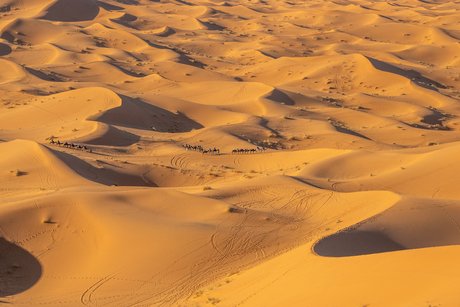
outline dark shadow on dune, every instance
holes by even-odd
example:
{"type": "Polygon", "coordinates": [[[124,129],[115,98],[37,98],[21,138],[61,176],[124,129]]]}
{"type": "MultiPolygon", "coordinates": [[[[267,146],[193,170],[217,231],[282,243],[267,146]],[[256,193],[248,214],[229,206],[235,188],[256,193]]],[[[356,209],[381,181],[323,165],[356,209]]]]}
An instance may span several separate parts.
{"type": "Polygon", "coordinates": [[[369,61],[376,69],[394,74],[402,76],[411,80],[416,83],[420,86],[424,88],[438,91],[437,87],[438,88],[446,89],[445,86],[431,79],[427,78],[423,76],[418,72],[414,70],[405,70],[394,66],[388,63],[381,61],[368,57],[366,57],[369,61]]]}
{"type": "Polygon", "coordinates": [[[200,22],[204,25],[205,25],[208,30],[213,30],[222,31],[226,29],[225,27],[219,25],[214,23],[206,22],[200,20],[200,22]]]}
{"type": "Polygon", "coordinates": [[[42,80],[47,81],[51,81],[53,80],[52,77],[40,71],[33,69],[29,67],[25,67],[26,71],[32,75],[42,80]]]}
{"type": "Polygon", "coordinates": [[[351,130],[344,128],[335,126],[335,127],[338,132],[347,134],[362,138],[367,140],[371,140],[371,139],[361,134],[351,130]]]}
{"type": "Polygon", "coordinates": [[[431,125],[443,125],[443,123],[441,119],[447,117],[440,112],[436,110],[430,110],[434,113],[433,114],[426,116],[420,121],[422,122],[431,125]]]}
{"type": "Polygon", "coordinates": [[[131,133],[126,131],[123,131],[109,125],[106,133],[100,137],[94,138],[85,142],[86,144],[93,145],[119,146],[130,146],[139,142],[140,140],[140,136],[131,133]]]}
{"type": "Polygon", "coordinates": [[[451,117],[453,115],[443,114],[437,110],[431,109],[432,114],[425,116],[420,120],[421,122],[429,125],[430,126],[425,126],[414,123],[405,122],[405,125],[406,124],[415,128],[427,130],[440,130],[449,131],[452,129],[449,127],[444,125],[443,119],[451,117]]]}
{"type": "Polygon", "coordinates": [[[285,104],[286,105],[294,105],[295,103],[289,96],[280,90],[276,89],[275,89],[269,93],[265,98],[276,102],[285,104]]]}
{"type": "Polygon", "coordinates": [[[4,39],[10,43],[13,43],[14,39],[15,41],[15,36],[14,36],[8,31],[6,31],[1,34],[0,38],[4,39]]]}
{"type": "Polygon", "coordinates": [[[280,136],[279,132],[272,128],[268,127],[269,120],[261,117],[259,119],[259,125],[264,128],[270,131],[270,133],[276,135],[278,137],[280,136]]]}
{"type": "Polygon", "coordinates": [[[130,0],[117,0],[117,2],[130,5],[138,5],[139,3],[138,1],[130,0]]]}
{"type": "Polygon", "coordinates": [[[428,4],[438,4],[435,2],[425,1],[423,0],[417,0],[420,2],[428,4]]]}
{"type": "Polygon", "coordinates": [[[319,241],[314,247],[314,252],[320,256],[331,257],[343,257],[363,255],[405,250],[405,248],[392,240],[382,233],[378,232],[351,230],[331,235],[319,241]]]}
{"type": "Polygon", "coordinates": [[[173,29],[169,27],[168,26],[167,30],[160,34],[155,34],[158,36],[163,37],[167,37],[176,33],[177,32],[173,29]]]}
{"type": "Polygon", "coordinates": [[[325,189],[327,188],[317,185],[316,185],[310,181],[308,181],[305,179],[300,177],[290,176],[290,178],[305,184],[312,187],[320,189],[325,189]]]}
{"type": "Polygon", "coordinates": [[[187,55],[187,54],[180,50],[176,48],[172,48],[173,51],[179,54],[179,63],[204,69],[207,65],[187,55]]]}
{"type": "Polygon", "coordinates": [[[273,59],[275,59],[279,58],[279,57],[268,53],[263,51],[259,50],[260,53],[265,56],[269,57],[273,59]]]}
{"type": "Polygon", "coordinates": [[[191,6],[195,6],[195,4],[193,3],[182,0],[177,0],[175,1],[181,4],[191,6]]]}
{"type": "Polygon", "coordinates": [[[460,40],[460,34],[457,30],[453,29],[448,29],[438,28],[447,35],[457,40],[460,40]]]}
{"type": "MultiPolygon", "coordinates": [[[[47,43],[49,44],[56,48],[61,50],[64,51],[68,52],[72,52],[74,51],[68,48],[65,48],[62,46],[52,43],[47,43]]],[[[87,33],[81,32],[83,33],[87,35],[87,33]]],[[[109,28],[108,26],[107,28],[109,28]]]]}
{"type": "Polygon", "coordinates": [[[377,15],[380,17],[386,19],[392,22],[393,22],[395,21],[391,18],[390,17],[379,14],[377,15]]]}
{"type": "Polygon", "coordinates": [[[10,12],[11,10],[11,5],[5,5],[1,7],[0,8],[0,12],[4,13],[6,12],[10,12]]]}
{"type": "Polygon", "coordinates": [[[4,56],[10,54],[12,51],[11,47],[5,44],[1,43],[0,44],[0,56],[4,56]]]}
{"type": "Polygon", "coordinates": [[[180,112],[173,113],[169,111],[145,102],[138,98],[136,99],[123,95],[119,95],[122,100],[122,105],[106,111],[102,114],[97,114],[88,118],[88,119],[112,125],[121,126],[151,131],[154,130],[160,132],[168,132],[172,133],[177,132],[187,132],[196,129],[200,129],[204,127],[203,125],[189,118],[184,114],[180,112]]]}
{"type": "Polygon", "coordinates": [[[27,290],[37,283],[42,275],[42,267],[38,260],[34,256],[24,249],[0,237],[0,297],[5,297],[18,294],[27,290]]]}
{"type": "MultiPolygon", "coordinates": [[[[142,76],[132,71],[126,69],[120,66],[113,63],[108,62],[107,64],[111,65],[117,69],[118,69],[125,74],[132,77],[141,78],[142,76]]],[[[102,47],[106,46],[104,44],[100,45],[101,44],[97,43],[96,46],[101,47],[102,45],[102,47]]],[[[129,55],[133,55],[132,54],[128,52],[129,55]]],[[[110,59],[114,60],[113,58],[109,57],[110,59]]],[[[136,56],[135,58],[137,59],[136,56]]]]}
{"type": "MultiPolygon", "coordinates": [[[[98,168],[74,156],[67,153],[55,150],[52,148],[48,147],[51,152],[58,158],[79,175],[91,181],[108,186],[135,186],[158,187],[155,183],[141,176],[137,176],[116,171],[110,168],[117,168],[116,161],[112,163],[112,162],[105,160],[98,160],[97,163],[100,167],[98,168]]],[[[100,157],[95,152],[94,157],[96,161],[100,157]]]]}
{"type": "Polygon", "coordinates": [[[107,46],[105,42],[96,42],[96,47],[102,48],[106,48],[107,46]]]}
{"type": "Polygon", "coordinates": [[[89,21],[95,19],[99,13],[100,9],[97,2],[93,0],[81,0],[77,1],[71,0],[58,0],[53,4],[49,7],[47,11],[41,18],[42,19],[53,21],[71,22],[74,21],[89,21]]]}
{"type": "Polygon", "coordinates": [[[126,22],[132,22],[137,20],[139,18],[131,14],[125,13],[123,16],[118,19],[119,20],[126,22]]]}
{"type": "Polygon", "coordinates": [[[149,46],[154,48],[163,50],[167,49],[171,49],[168,47],[153,43],[148,39],[151,38],[147,35],[140,33],[136,33],[136,36],[140,38],[146,42],[149,46]]]}
{"type": "Polygon", "coordinates": [[[388,4],[389,5],[398,7],[411,8],[412,8],[412,7],[408,5],[404,5],[396,3],[387,2],[388,4]]]}
{"type": "Polygon", "coordinates": [[[118,19],[109,19],[113,22],[125,27],[135,30],[140,30],[137,27],[133,26],[130,24],[129,23],[129,22],[118,19]]]}
{"type": "Polygon", "coordinates": [[[360,6],[360,8],[368,10],[377,11],[378,11],[378,10],[368,7],[362,5],[358,5],[360,6]]]}
{"type": "Polygon", "coordinates": [[[100,1],[96,1],[99,7],[103,8],[104,9],[109,11],[116,10],[122,10],[125,8],[118,6],[117,6],[107,3],[100,1]]]}
{"type": "MultiPolygon", "coordinates": [[[[146,42],[149,46],[158,49],[166,49],[171,50],[179,54],[179,58],[178,62],[182,64],[183,64],[200,68],[203,68],[207,66],[207,65],[187,55],[186,53],[179,49],[175,47],[164,46],[157,44],[155,44],[150,41],[150,37],[140,34],[136,34],[136,36],[140,38],[146,42]]],[[[162,35],[157,35],[160,36],[162,35]]]]}

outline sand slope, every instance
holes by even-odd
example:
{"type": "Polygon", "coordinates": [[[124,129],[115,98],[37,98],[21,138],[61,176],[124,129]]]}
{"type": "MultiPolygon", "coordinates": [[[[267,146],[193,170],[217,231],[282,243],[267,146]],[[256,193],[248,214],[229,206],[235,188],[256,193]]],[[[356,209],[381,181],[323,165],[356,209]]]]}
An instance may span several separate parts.
{"type": "Polygon", "coordinates": [[[459,306],[460,196],[458,189],[460,125],[459,4],[451,1],[274,1],[23,0],[0,2],[0,302],[14,306],[412,306],[459,306]],[[63,147],[64,141],[76,145],[63,147]]]}

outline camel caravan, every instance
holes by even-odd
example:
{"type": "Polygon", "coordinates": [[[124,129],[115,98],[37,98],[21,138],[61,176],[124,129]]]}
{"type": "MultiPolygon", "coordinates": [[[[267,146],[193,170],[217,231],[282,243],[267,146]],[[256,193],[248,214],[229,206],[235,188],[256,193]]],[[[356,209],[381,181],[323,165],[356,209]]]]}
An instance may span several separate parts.
{"type": "Polygon", "coordinates": [[[245,149],[243,148],[239,149],[237,148],[232,150],[232,154],[249,154],[262,153],[266,151],[265,147],[256,147],[258,148],[253,149],[255,148],[250,149],[246,148],[245,149]]]}
{"type": "Polygon", "coordinates": [[[74,142],[69,143],[66,141],[63,143],[58,140],[59,141],[54,141],[54,139],[53,138],[50,142],[51,145],[63,146],[64,147],[73,149],[89,151],[91,153],[92,153],[92,149],[91,149],[85,145],[77,144],[72,143],[74,142]]]}
{"type": "MultiPolygon", "coordinates": [[[[220,154],[220,149],[216,149],[216,147],[207,149],[205,149],[201,146],[185,144],[181,146],[184,147],[186,151],[190,150],[202,152],[204,154],[220,154]]],[[[258,148],[247,149],[249,148],[234,149],[232,150],[232,154],[249,154],[262,153],[266,151],[265,147],[256,147],[258,148]]]]}
{"type": "Polygon", "coordinates": [[[187,150],[185,151],[192,150],[201,152],[204,154],[219,154],[220,152],[220,150],[215,147],[214,148],[214,149],[210,147],[209,149],[205,149],[201,146],[185,144],[186,145],[181,145],[187,150]]]}

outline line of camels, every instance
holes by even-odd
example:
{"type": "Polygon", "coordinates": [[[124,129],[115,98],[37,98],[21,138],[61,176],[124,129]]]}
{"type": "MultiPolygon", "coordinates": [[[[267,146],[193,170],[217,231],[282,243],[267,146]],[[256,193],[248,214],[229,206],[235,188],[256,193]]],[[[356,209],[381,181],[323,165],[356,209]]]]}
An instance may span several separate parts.
{"type": "MultiPolygon", "coordinates": [[[[63,146],[63,147],[87,151],[92,152],[92,149],[85,145],[77,144],[72,143],[74,142],[70,142],[65,141],[64,143],[57,140],[51,139],[50,144],[52,145],[63,146]]],[[[220,154],[220,149],[214,148],[205,149],[200,145],[192,145],[186,144],[181,146],[188,150],[198,151],[204,154],[220,154]]],[[[244,148],[234,148],[231,153],[234,154],[249,154],[264,153],[266,149],[262,147],[257,146],[256,148],[250,148],[252,149],[244,148]]]]}
{"type": "Polygon", "coordinates": [[[63,146],[63,147],[75,149],[84,150],[91,152],[92,152],[92,148],[91,150],[88,146],[79,144],[75,144],[72,142],[70,142],[70,143],[66,141],[63,143],[58,140],[59,141],[54,141],[54,139],[53,138],[50,142],[51,145],[63,146]]]}
{"type": "MultiPolygon", "coordinates": [[[[188,150],[192,150],[201,152],[204,154],[219,154],[220,150],[215,147],[214,148],[204,149],[202,146],[198,145],[194,145],[186,144],[181,146],[188,150]]],[[[252,149],[244,148],[235,148],[232,150],[232,154],[249,154],[262,153],[266,151],[265,147],[261,147],[257,146],[256,148],[250,148],[252,149]]]]}

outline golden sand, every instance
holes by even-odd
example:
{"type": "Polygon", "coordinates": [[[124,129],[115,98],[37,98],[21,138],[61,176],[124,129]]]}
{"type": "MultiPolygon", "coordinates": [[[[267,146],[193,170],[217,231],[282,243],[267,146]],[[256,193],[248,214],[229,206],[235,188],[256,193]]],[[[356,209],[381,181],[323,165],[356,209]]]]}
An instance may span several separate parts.
{"type": "Polygon", "coordinates": [[[460,4],[449,1],[377,1],[177,0],[0,0],[0,303],[15,306],[263,306],[407,306],[460,306],[460,255],[460,125],[460,4]],[[218,151],[209,153],[184,148],[185,144],[218,151]],[[50,144],[50,140],[72,143],[78,147],[50,144]]]}

